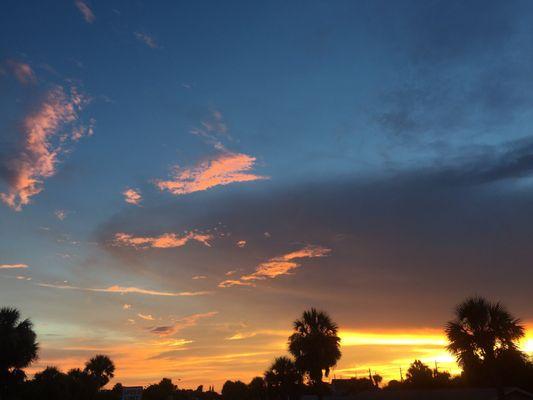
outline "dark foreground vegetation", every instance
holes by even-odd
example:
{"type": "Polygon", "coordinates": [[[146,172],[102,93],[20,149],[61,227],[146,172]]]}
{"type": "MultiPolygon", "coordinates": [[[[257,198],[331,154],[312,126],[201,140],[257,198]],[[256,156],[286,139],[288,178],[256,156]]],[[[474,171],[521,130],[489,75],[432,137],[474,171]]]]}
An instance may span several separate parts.
{"type": "MultiPolygon", "coordinates": [[[[512,386],[533,392],[533,363],[518,347],[518,340],[524,336],[524,326],[499,303],[492,303],[482,298],[469,298],[455,309],[455,319],[447,323],[445,330],[449,343],[447,349],[456,356],[462,371],[461,375],[452,377],[448,372],[435,370],[418,360],[414,361],[406,372],[406,378],[400,381],[393,380],[383,387],[381,375],[370,373],[366,378],[335,379],[330,383],[322,382],[341,357],[338,327],[326,313],[312,309],[303,313],[302,317],[294,322],[293,333],[289,338],[288,349],[290,357],[282,356],[275,359],[264,375],[253,379],[248,383],[237,381],[226,381],[220,395],[211,388],[205,391],[202,385],[195,390],[180,390],[170,379],[164,378],[158,383],[143,388],[142,400],[210,400],[214,399],[235,400],[287,400],[298,399],[304,394],[313,394],[321,398],[327,394],[348,395],[366,391],[417,389],[435,389],[477,387],[494,387],[501,396],[504,387],[512,386]]],[[[29,379],[23,370],[38,358],[38,346],[32,324],[29,320],[20,320],[19,311],[4,307],[0,312],[0,400],[27,400],[31,399],[54,400],[118,400],[122,398],[123,387],[119,382],[110,389],[103,389],[114,376],[115,367],[111,359],[104,355],[98,355],[88,360],[84,367],[72,369],[65,373],[54,367],[48,367],[29,379]]]]}

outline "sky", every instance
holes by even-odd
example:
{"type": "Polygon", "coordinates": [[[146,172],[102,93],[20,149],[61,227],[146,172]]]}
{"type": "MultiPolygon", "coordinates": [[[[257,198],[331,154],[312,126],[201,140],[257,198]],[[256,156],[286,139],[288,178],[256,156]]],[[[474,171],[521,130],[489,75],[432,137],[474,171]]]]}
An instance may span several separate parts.
{"type": "Polygon", "coordinates": [[[392,380],[416,358],[456,373],[457,367],[445,349],[444,324],[453,317],[454,306],[468,296],[480,295],[503,303],[530,328],[521,348],[533,353],[532,263],[533,167],[533,3],[529,1],[237,1],[141,1],[93,0],[23,1],[7,0],[0,3],[0,306],[14,306],[34,322],[41,351],[30,373],[54,364],[66,370],[79,366],[96,353],[108,354],[117,365],[115,383],[148,384],[169,376],[181,387],[220,386],[227,379],[249,380],[265,371],[275,356],[285,355],[292,322],[311,306],[327,311],[339,325],[343,357],[331,374],[337,377],[366,376],[369,368],[392,380]]]}

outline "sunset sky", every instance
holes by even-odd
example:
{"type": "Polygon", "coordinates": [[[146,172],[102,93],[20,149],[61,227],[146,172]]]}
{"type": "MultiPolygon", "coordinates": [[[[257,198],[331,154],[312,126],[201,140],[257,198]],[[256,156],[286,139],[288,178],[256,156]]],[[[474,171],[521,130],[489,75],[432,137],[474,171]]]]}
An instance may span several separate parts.
{"type": "Polygon", "coordinates": [[[228,1],[4,0],[0,4],[0,306],[14,306],[33,321],[40,345],[40,357],[30,372],[53,364],[65,369],[79,366],[96,353],[108,354],[117,366],[115,382],[148,384],[169,376],[181,387],[220,386],[227,379],[248,380],[263,373],[275,356],[284,355],[293,320],[309,307],[327,310],[340,327],[343,357],[333,372],[336,376],[365,376],[369,368],[392,380],[416,358],[456,373],[458,369],[445,349],[444,324],[453,317],[453,306],[471,294],[502,302],[530,328],[522,346],[533,353],[533,310],[531,302],[533,271],[533,1],[228,1]]]}

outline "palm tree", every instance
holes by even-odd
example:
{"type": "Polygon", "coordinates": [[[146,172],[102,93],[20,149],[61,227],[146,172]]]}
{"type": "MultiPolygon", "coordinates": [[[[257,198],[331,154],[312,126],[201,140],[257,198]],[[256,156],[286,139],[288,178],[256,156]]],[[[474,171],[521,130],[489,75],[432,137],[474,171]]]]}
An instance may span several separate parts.
{"type": "Polygon", "coordinates": [[[323,370],[326,377],[329,376],[330,368],[334,367],[341,356],[340,347],[340,339],[337,334],[338,332],[338,327],[331,319],[327,313],[313,309],[305,311],[300,319],[294,322],[294,332],[289,339],[289,351],[295,358],[298,369],[307,375],[309,379],[316,388],[320,399],[322,396],[322,384],[323,370]]]}
{"type": "Polygon", "coordinates": [[[114,364],[108,356],[102,355],[97,355],[92,358],[86,363],[84,371],[86,373],[94,380],[98,388],[104,387],[114,376],[115,367],[114,364]]]}
{"type": "Polygon", "coordinates": [[[17,377],[25,376],[21,369],[30,365],[33,361],[37,359],[38,345],[36,341],[36,336],[31,322],[28,318],[20,322],[20,315],[19,311],[13,308],[0,308],[0,398],[4,398],[17,377]]]}
{"type": "Polygon", "coordinates": [[[501,380],[502,372],[500,366],[502,360],[507,359],[509,354],[515,354],[519,360],[524,357],[518,348],[518,340],[524,336],[525,331],[519,320],[510,314],[501,303],[492,303],[481,297],[472,297],[457,306],[455,313],[455,319],[447,324],[445,331],[450,343],[446,348],[456,356],[458,361],[468,378],[478,380],[477,384],[490,382],[501,388],[502,384],[501,380]]]}
{"type": "Polygon", "coordinates": [[[300,383],[301,385],[302,377],[295,364],[292,360],[287,357],[277,357],[269,369],[264,374],[268,392],[284,400],[291,398],[297,393],[300,383]]]}

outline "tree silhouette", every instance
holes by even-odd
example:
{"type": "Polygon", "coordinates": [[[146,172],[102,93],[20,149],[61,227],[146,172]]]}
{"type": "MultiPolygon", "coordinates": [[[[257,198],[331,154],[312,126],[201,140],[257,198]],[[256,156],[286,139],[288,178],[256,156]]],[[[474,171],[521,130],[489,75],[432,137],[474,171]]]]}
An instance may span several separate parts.
{"type": "Polygon", "coordinates": [[[105,386],[114,376],[115,367],[113,363],[109,357],[104,355],[97,355],[92,358],[86,363],[84,371],[86,373],[94,380],[98,388],[99,389],[105,386]]]}
{"type": "Polygon", "coordinates": [[[248,400],[248,388],[246,384],[240,381],[231,381],[229,380],[224,383],[222,390],[222,398],[225,400],[248,400]]]}
{"type": "Polygon", "coordinates": [[[340,347],[340,339],[337,334],[338,332],[338,327],[331,319],[327,313],[313,309],[304,312],[301,318],[294,322],[294,332],[289,339],[289,351],[295,358],[297,368],[306,374],[311,382],[315,387],[318,393],[319,398],[322,398],[322,384],[323,370],[326,377],[329,376],[330,368],[336,365],[341,356],[340,347]]]}
{"type": "Polygon", "coordinates": [[[471,383],[483,384],[492,383],[501,388],[503,365],[510,360],[515,360],[523,363],[524,355],[519,351],[517,341],[524,336],[524,329],[519,320],[513,316],[499,303],[492,303],[481,297],[472,297],[458,305],[455,311],[455,319],[446,325],[446,334],[450,343],[446,348],[456,356],[458,363],[462,366],[466,377],[471,383]]]}
{"type": "Polygon", "coordinates": [[[267,390],[270,395],[283,400],[289,399],[295,397],[297,394],[302,381],[302,376],[293,361],[287,357],[277,357],[274,361],[270,368],[265,373],[265,381],[267,385],[267,390]]]}
{"type": "Polygon", "coordinates": [[[265,380],[261,377],[254,377],[248,385],[249,393],[251,399],[254,400],[265,400],[266,398],[266,385],[265,380]]]}
{"type": "Polygon", "coordinates": [[[410,366],[406,374],[406,384],[415,388],[428,388],[432,386],[433,382],[433,372],[427,365],[423,363],[419,360],[415,360],[410,366]]]}
{"type": "Polygon", "coordinates": [[[13,308],[0,308],[0,398],[4,398],[16,383],[19,383],[25,376],[22,370],[37,359],[38,345],[31,321],[27,319],[20,321],[20,315],[19,311],[13,308]]]}
{"type": "Polygon", "coordinates": [[[70,399],[69,381],[67,375],[62,372],[57,368],[52,366],[50,366],[38,373],[36,373],[33,382],[34,386],[33,395],[37,398],[44,400],[70,399]]]}
{"type": "Polygon", "coordinates": [[[144,400],[160,400],[173,399],[175,394],[177,390],[177,386],[173,384],[172,380],[168,378],[164,378],[157,384],[153,384],[147,387],[144,391],[143,396],[142,396],[144,400]]]}

